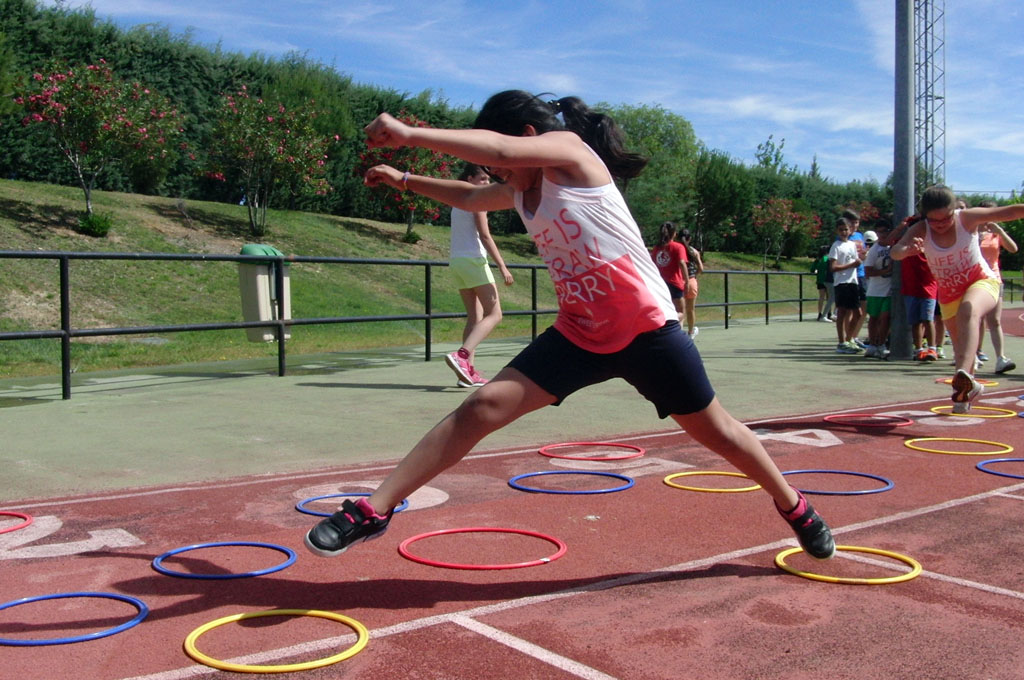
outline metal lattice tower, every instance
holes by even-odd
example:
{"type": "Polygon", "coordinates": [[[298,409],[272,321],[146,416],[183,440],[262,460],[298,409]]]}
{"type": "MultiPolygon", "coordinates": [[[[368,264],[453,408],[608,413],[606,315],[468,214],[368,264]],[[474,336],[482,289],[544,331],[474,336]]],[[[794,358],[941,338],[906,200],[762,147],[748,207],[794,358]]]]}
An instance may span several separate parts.
{"type": "Polygon", "coordinates": [[[945,43],[944,10],[945,0],[914,0],[915,94],[915,156],[919,183],[942,183],[945,179],[945,64],[944,47],[945,43]]]}

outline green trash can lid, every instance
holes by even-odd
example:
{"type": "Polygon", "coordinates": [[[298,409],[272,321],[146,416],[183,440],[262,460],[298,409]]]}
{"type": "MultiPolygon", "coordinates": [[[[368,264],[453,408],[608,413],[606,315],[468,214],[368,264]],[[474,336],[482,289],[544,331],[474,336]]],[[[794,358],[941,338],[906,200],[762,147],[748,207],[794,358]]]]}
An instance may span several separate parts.
{"type": "MultiPolygon", "coordinates": [[[[270,245],[264,244],[246,244],[242,246],[240,253],[242,255],[264,255],[269,256],[282,257],[284,254],[276,248],[270,245]]],[[[268,261],[269,264],[274,261],[268,261]]]]}

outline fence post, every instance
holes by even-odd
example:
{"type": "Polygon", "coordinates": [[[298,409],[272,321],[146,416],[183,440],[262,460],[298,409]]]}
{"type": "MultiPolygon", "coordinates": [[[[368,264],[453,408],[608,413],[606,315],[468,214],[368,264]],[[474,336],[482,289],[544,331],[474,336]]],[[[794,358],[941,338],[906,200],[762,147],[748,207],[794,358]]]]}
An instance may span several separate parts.
{"type": "Polygon", "coordinates": [[[61,331],[61,343],[62,400],[67,400],[71,399],[71,374],[70,335],[71,329],[70,320],[69,267],[70,258],[66,254],[59,258],[61,331]]]}
{"type": "Polygon", "coordinates": [[[431,317],[432,311],[431,269],[432,265],[428,263],[425,266],[424,298],[425,296],[425,361],[429,362],[431,358],[432,334],[432,321],[431,317]]]}
{"type": "Polygon", "coordinates": [[[537,268],[533,267],[531,270],[531,306],[534,313],[531,316],[531,323],[532,339],[536,339],[538,334],[537,330],[538,326],[537,317],[537,296],[538,292],[537,283],[537,268]]]}
{"type": "Polygon", "coordinates": [[[804,274],[798,274],[798,296],[799,300],[798,305],[798,321],[802,322],[803,318],[803,307],[804,297],[803,290],[804,274]]]}
{"type": "Polygon", "coordinates": [[[769,286],[769,275],[767,271],[764,274],[765,307],[765,325],[769,325],[770,317],[770,306],[769,299],[770,301],[769,286]]]}
{"type": "Polygon", "coordinates": [[[284,263],[283,258],[279,257],[273,262],[274,276],[274,283],[276,292],[277,318],[278,363],[278,377],[285,376],[286,372],[286,337],[284,318],[285,314],[284,275],[284,263]]]}
{"type": "Polygon", "coordinates": [[[729,326],[730,313],[729,298],[729,271],[724,271],[724,281],[723,285],[724,293],[724,329],[728,330],[729,326]]]}

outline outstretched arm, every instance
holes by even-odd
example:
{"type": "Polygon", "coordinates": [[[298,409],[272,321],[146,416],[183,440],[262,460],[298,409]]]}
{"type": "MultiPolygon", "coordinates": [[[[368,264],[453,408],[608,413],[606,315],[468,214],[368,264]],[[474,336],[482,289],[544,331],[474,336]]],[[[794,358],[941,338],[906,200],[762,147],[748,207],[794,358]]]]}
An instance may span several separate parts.
{"type": "Polygon", "coordinates": [[[1020,219],[1024,219],[1024,204],[1013,204],[1013,205],[985,208],[981,207],[964,209],[960,211],[961,218],[964,228],[970,231],[976,231],[979,226],[988,222],[998,223],[1020,219]]]}
{"type": "Polygon", "coordinates": [[[521,136],[512,136],[481,129],[445,129],[408,126],[387,113],[382,113],[364,128],[369,148],[410,146],[431,149],[486,167],[515,168],[543,168],[556,183],[578,186],[600,186],[611,180],[604,166],[575,133],[567,131],[552,131],[539,135],[532,125],[526,125],[521,136]]]}
{"type": "Polygon", "coordinates": [[[476,185],[458,180],[447,180],[418,175],[406,174],[390,166],[378,165],[369,169],[364,176],[364,184],[371,187],[384,184],[400,190],[408,190],[428,197],[451,206],[471,212],[482,212],[514,208],[514,201],[511,188],[501,184],[476,185]]]}

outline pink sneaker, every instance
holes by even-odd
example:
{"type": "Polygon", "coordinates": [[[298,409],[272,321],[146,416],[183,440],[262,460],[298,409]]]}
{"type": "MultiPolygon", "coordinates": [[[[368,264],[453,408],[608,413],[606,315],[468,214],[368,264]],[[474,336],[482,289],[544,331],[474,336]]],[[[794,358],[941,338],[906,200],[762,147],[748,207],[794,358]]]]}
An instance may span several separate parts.
{"type": "Polygon", "coordinates": [[[457,383],[457,386],[465,388],[482,386],[488,382],[488,380],[478,373],[475,368],[471,366],[473,380],[471,382],[465,381],[460,378],[457,383]]]}
{"type": "Polygon", "coordinates": [[[460,348],[459,350],[445,355],[446,362],[456,375],[460,381],[472,384],[474,382],[473,369],[468,360],[468,354],[464,349],[460,348]]]}

